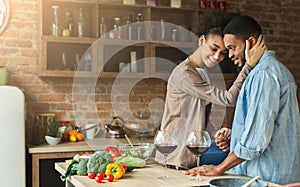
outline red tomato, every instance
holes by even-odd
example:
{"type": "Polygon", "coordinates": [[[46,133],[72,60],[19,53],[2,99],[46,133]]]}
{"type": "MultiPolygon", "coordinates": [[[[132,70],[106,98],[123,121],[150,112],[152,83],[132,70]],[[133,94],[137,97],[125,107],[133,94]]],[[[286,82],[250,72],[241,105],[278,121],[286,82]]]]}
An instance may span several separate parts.
{"type": "Polygon", "coordinates": [[[112,182],[114,180],[114,176],[112,174],[108,174],[106,178],[108,182],[112,182]]]}
{"type": "Polygon", "coordinates": [[[96,175],[96,173],[94,172],[90,172],[89,171],[88,176],[90,179],[95,179],[96,175]]]}
{"type": "Polygon", "coordinates": [[[103,180],[105,176],[104,173],[101,172],[97,174],[96,177],[101,178],[99,179],[103,180]]]}
{"type": "Polygon", "coordinates": [[[101,183],[103,179],[102,177],[98,176],[97,177],[96,175],[95,180],[97,183],[101,183]]]}
{"type": "Polygon", "coordinates": [[[107,146],[109,147],[106,147],[105,151],[110,153],[111,154],[113,158],[120,156],[121,154],[120,150],[118,148],[111,146],[107,146]]]}

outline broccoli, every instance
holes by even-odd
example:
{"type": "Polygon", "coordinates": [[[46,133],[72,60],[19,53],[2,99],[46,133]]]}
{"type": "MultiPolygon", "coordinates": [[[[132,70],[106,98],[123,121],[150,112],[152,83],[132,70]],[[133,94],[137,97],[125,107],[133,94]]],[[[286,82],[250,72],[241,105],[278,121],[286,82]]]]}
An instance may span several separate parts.
{"type": "Polygon", "coordinates": [[[80,160],[78,165],[77,168],[77,174],[81,176],[83,176],[87,175],[87,164],[88,160],[84,159],[83,159],[81,160],[80,160]]]}
{"type": "Polygon", "coordinates": [[[97,173],[101,172],[105,173],[106,167],[108,164],[112,162],[112,155],[110,153],[103,151],[97,151],[92,155],[87,163],[87,172],[93,172],[97,173]]]}

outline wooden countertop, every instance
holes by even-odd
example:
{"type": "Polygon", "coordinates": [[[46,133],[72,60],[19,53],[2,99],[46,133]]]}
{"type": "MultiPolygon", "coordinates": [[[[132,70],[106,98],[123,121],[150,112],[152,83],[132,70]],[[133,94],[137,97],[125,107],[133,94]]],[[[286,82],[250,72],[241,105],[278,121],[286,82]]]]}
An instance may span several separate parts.
{"type": "MultiPolygon", "coordinates": [[[[76,142],[63,142],[59,144],[55,145],[49,145],[46,143],[36,146],[28,145],[29,153],[33,154],[36,153],[46,153],[65,152],[74,152],[83,151],[81,152],[88,151],[103,150],[108,146],[116,146],[119,144],[128,144],[127,140],[124,138],[117,138],[119,139],[111,138],[96,138],[92,140],[91,140],[76,142]]],[[[141,140],[137,139],[131,139],[132,143],[144,143],[149,142],[153,143],[153,139],[145,139],[141,140]]]]}
{"type": "MultiPolygon", "coordinates": [[[[72,183],[76,187],[100,187],[99,186],[113,187],[117,186],[128,187],[153,186],[158,187],[162,186],[167,187],[167,186],[172,187],[203,186],[208,186],[208,181],[216,178],[237,177],[242,177],[232,174],[226,174],[225,176],[211,177],[202,176],[206,181],[199,184],[191,180],[194,177],[184,175],[181,171],[179,171],[172,169],[167,169],[167,174],[174,177],[174,180],[168,181],[163,181],[156,178],[164,173],[164,166],[156,164],[152,164],[145,167],[146,168],[141,168],[135,169],[131,172],[126,173],[122,178],[116,181],[110,183],[105,180],[103,180],[101,184],[96,183],[95,180],[90,179],[86,176],[79,176],[75,175],[70,177],[68,182],[72,183]]],[[[68,165],[68,164],[64,162],[55,163],[55,168],[60,174],[64,173],[68,165]]],[[[274,187],[281,186],[275,184],[269,183],[269,187],[274,187]]]]}
{"type": "MultiPolygon", "coordinates": [[[[93,151],[100,150],[104,150],[108,146],[116,146],[119,144],[128,144],[127,139],[118,139],[102,137],[101,136],[92,140],[77,142],[63,142],[57,145],[49,145],[46,143],[39,145],[35,146],[31,145],[27,145],[28,151],[32,156],[32,187],[40,187],[40,161],[44,159],[71,158],[76,154],[93,151]]],[[[153,139],[149,139],[141,140],[135,138],[131,138],[132,143],[138,143],[149,142],[153,143],[153,139]]]]}

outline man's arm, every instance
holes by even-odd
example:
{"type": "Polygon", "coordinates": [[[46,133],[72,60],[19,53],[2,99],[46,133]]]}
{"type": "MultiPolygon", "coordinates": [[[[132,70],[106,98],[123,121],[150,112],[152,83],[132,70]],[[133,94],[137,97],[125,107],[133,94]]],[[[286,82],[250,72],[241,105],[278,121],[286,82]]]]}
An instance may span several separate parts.
{"type": "MultiPolygon", "coordinates": [[[[241,163],[246,160],[237,157],[233,152],[221,163],[218,165],[204,165],[200,167],[200,171],[201,175],[210,176],[219,176],[223,174],[226,171],[241,163]]],[[[182,172],[186,175],[190,175],[195,176],[197,173],[197,167],[191,169],[190,170],[184,171],[182,172]]]]}
{"type": "Polygon", "coordinates": [[[219,171],[223,174],[226,171],[245,161],[244,159],[237,157],[235,153],[233,152],[230,154],[229,154],[225,160],[217,166],[219,171]]]}

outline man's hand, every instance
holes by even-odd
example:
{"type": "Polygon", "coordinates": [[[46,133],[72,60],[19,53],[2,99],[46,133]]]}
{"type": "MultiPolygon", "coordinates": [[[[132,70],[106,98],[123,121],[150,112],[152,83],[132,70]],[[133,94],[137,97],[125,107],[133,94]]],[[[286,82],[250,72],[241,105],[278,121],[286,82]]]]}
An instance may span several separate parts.
{"type": "Polygon", "coordinates": [[[250,49],[251,46],[250,45],[249,40],[246,40],[245,57],[246,63],[252,68],[254,68],[263,54],[263,53],[267,48],[267,47],[264,40],[262,35],[261,34],[252,48],[250,49]]]}
{"type": "MultiPolygon", "coordinates": [[[[223,174],[220,170],[219,172],[218,166],[212,165],[204,165],[200,167],[200,175],[209,176],[219,176],[223,174]]],[[[184,171],[183,170],[183,174],[187,175],[196,176],[197,174],[197,167],[194,167],[194,168],[184,171]]]]}
{"type": "Polygon", "coordinates": [[[215,136],[215,140],[216,144],[219,148],[220,149],[224,152],[228,152],[230,148],[230,141],[231,133],[231,129],[224,127],[222,128],[218,131],[216,132],[215,136]]]}
{"type": "MultiPolygon", "coordinates": [[[[231,152],[224,161],[218,165],[204,165],[200,167],[200,174],[206,176],[219,176],[223,174],[226,171],[245,161],[245,160],[236,156],[234,152],[231,152]]],[[[195,176],[197,173],[197,167],[195,167],[186,171],[183,171],[183,174],[188,175],[195,176]]]]}

